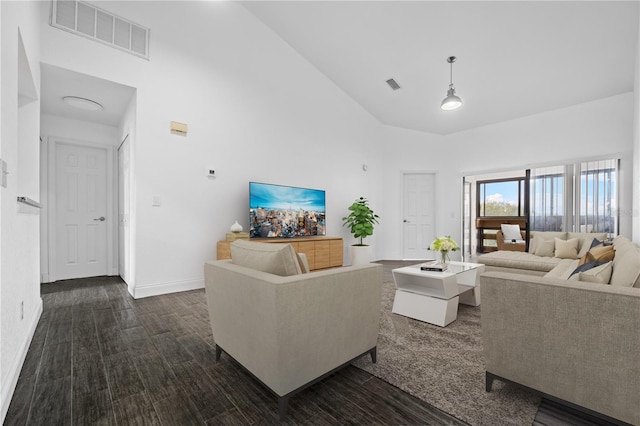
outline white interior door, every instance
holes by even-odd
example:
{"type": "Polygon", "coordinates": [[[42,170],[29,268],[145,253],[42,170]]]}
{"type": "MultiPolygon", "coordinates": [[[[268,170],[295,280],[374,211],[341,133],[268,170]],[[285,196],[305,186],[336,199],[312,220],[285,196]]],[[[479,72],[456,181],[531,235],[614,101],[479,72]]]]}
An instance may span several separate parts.
{"type": "Polygon", "coordinates": [[[55,185],[56,205],[55,232],[56,236],[55,265],[56,280],[107,275],[107,150],[103,149],[69,144],[56,143],[55,185]]]}
{"type": "Polygon", "coordinates": [[[435,173],[404,173],[403,178],[403,259],[430,259],[435,258],[434,253],[428,250],[430,244],[435,238],[435,173]]]}

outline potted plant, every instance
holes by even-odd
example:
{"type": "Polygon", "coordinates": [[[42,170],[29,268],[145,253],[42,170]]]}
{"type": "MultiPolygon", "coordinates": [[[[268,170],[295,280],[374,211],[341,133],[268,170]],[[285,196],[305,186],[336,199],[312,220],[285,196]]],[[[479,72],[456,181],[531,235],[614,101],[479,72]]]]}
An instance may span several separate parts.
{"type": "Polygon", "coordinates": [[[363,239],[373,234],[374,224],[378,224],[379,216],[369,207],[367,198],[361,197],[348,207],[349,215],[342,218],[343,222],[343,226],[348,226],[352,235],[357,239],[359,239],[359,243],[353,244],[350,248],[351,265],[364,264],[369,263],[371,258],[371,247],[363,243],[363,239]]]}

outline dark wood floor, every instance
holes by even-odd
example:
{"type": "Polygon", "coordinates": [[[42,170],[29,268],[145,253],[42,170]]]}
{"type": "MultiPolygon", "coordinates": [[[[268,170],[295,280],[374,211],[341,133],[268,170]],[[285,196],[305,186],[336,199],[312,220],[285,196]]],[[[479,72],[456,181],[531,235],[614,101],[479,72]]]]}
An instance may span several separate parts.
{"type": "MultiPolygon", "coordinates": [[[[276,398],[255,381],[224,353],[220,362],[214,360],[214,342],[209,322],[204,289],[136,300],[132,300],[120,278],[103,277],[41,285],[44,311],[32,341],[4,425],[109,425],[278,424],[276,398]]],[[[460,425],[464,423],[356,368],[350,366],[291,398],[286,423],[322,425],[345,424],[381,424],[460,425]]]]}

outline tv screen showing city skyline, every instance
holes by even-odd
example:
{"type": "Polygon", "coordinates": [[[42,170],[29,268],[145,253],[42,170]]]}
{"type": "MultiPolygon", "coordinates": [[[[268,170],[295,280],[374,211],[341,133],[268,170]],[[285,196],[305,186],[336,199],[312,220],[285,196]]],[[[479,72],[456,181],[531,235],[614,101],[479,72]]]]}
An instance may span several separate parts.
{"type": "Polygon", "coordinates": [[[325,191],[323,190],[254,182],[250,182],[249,190],[250,196],[250,238],[284,238],[314,236],[321,236],[326,235],[326,223],[325,219],[326,207],[325,191]]]}

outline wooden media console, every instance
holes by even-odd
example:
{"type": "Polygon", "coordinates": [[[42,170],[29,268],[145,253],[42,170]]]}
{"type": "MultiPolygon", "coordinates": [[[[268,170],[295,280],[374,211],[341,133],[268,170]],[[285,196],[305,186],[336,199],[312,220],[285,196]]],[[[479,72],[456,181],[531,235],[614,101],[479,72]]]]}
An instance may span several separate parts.
{"type": "MultiPolygon", "coordinates": [[[[266,243],[287,243],[291,244],[297,253],[305,253],[311,270],[323,269],[343,266],[343,258],[344,254],[343,241],[342,237],[297,237],[299,238],[256,239],[251,241],[266,243]]],[[[218,241],[217,246],[217,260],[231,259],[230,245],[232,241],[218,241]]]]}

